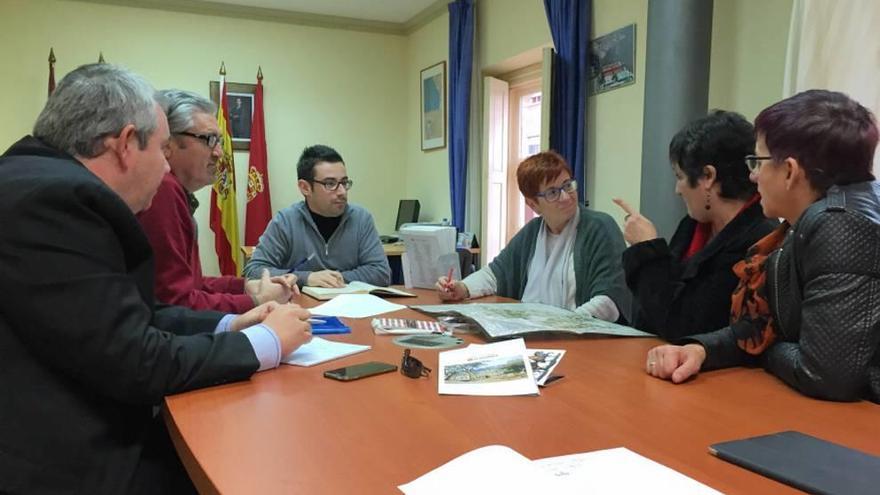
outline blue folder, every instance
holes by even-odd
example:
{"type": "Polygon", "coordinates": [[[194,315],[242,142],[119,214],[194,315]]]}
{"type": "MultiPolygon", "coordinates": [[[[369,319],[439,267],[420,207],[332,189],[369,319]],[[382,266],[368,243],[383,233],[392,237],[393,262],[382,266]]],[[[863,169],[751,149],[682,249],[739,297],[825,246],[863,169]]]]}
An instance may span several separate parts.
{"type": "Polygon", "coordinates": [[[351,333],[351,328],[345,325],[338,317],[317,315],[312,315],[313,318],[319,319],[325,321],[325,323],[316,324],[312,323],[312,335],[333,334],[340,334],[351,333]]]}

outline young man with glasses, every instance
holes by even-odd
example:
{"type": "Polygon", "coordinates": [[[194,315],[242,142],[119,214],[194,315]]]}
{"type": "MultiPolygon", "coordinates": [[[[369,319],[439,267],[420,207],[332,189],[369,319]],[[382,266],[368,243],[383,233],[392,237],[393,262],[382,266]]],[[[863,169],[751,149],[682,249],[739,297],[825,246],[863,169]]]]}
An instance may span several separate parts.
{"type": "Polygon", "coordinates": [[[198,203],[192,193],[214,183],[218,160],[223,156],[216,116],[216,107],[210,100],[191,92],[176,90],[165,90],[159,93],[168,120],[171,137],[166,155],[171,170],[164,177],[151,207],[137,216],[154,250],[156,266],[155,291],[157,299],[163,302],[201,310],[210,309],[231,313],[242,313],[264,302],[271,301],[286,303],[297,290],[294,275],[271,279],[268,273],[257,273],[256,279],[246,282],[243,278],[230,276],[206,277],[202,274],[197,236],[197,228],[193,214],[198,203]]]}
{"type": "Polygon", "coordinates": [[[570,167],[558,153],[551,151],[532,155],[517,167],[517,183],[527,205],[540,216],[527,223],[489,265],[460,281],[453,281],[441,276],[436,286],[440,300],[454,301],[496,294],[528,302],[542,303],[581,312],[606,321],[626,321],[630,308],[630,295],[625,285],[620,257],[625,247],[623,236],[613,219],[607,214],[590,210],[579,204],[575,193],[578,185],[572,176],[570,167]]]}
{"type": "Polygon", "coordinates": [[[333,149],[322,145],[313,145],[304,150],[297,165],[298,187],[305,200],[280,211],[269,224],[245,269],[246,276],[256,276],[265,268],[273,275],[295,273],[299,286],[340,287],[352,281],[360,281],[379,286],[387,286],[390,282],[390,268],[371,214],[361,207],[349,204],[347,194],[353,183],[348,176],[343,158],[333,149]]]}

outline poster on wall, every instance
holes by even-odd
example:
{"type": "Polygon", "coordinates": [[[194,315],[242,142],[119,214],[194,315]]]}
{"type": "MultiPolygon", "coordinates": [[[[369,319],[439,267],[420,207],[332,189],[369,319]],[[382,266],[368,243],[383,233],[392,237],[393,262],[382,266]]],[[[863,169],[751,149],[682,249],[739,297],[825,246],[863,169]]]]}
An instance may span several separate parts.
{"type": "Polygon", "coordinates": [[[589,94],[593,95],[635,83],[635,54],[636,24],[629,25],[590,41],[590,61],[589,94]]]}
{"type": "Polygon", "coordinates": [[[446,65],[445,61],[420,71],[420,88],[421,102],[420,111],[421,133],[421,150],[428,150],[442,148],[446,146],[446,65]]]}

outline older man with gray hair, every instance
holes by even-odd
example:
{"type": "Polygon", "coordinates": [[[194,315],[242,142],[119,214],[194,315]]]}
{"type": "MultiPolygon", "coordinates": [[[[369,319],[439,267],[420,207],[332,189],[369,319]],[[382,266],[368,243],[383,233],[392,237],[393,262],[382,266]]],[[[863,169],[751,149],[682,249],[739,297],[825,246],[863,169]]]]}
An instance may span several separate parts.
{"type": "Polygon", "coordinates": [[[155,253],[156,269],[155,294],[160,301],[199,310],[210,309],[227,312],[242,313],[264,302],[273,300],[280,303],[288,302],[292,296],[298,294],[295,275],[289,274],[270,278],[268,270],[263,270],[261,278],[246,282],[243,278],[230,276],[206,277],[202,273],[195,220],[193,216],[197,202],[193,193],[215,182],[216,165],[222,157],[221,137],[216,117],[216,107],[213,102],[193,92],[172,89],[160,91],[160,100],[168,120],[171,138],[166,155],[171,171],[163,177],[152,206],[137,215],[155,253]]]}
{"type": "Polygon", "coordinates": [[[169,144],[168,124],[149,84],[136,74],[110,64],[92,64],[75,69],[60,82],[36,122],[33,134],[13,144],[0,160],[0,336],[0,493],[182,493],[193,489],[154,410],[165,395],[250,377],[254,372],[278,366],[280,358],[311,338],[307,312],[296,306],[268,303],[240,316],[155,305],[153,298],[153,253],[134,215],[149,206],[168,167],[165,157],[169,144]]]}

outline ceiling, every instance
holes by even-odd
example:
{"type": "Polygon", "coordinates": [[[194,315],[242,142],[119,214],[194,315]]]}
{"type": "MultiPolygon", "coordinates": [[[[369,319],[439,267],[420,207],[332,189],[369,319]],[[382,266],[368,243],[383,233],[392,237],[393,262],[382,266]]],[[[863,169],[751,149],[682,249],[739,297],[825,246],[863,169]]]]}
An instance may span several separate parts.
{"type": "Polygon", "coordinates": [[[405,23],[432,5],[437,0],[212,0],[213,2],[248,7],[255,7],[303,13],[342,17],[354,19],[400,23],[405,23]]]}

